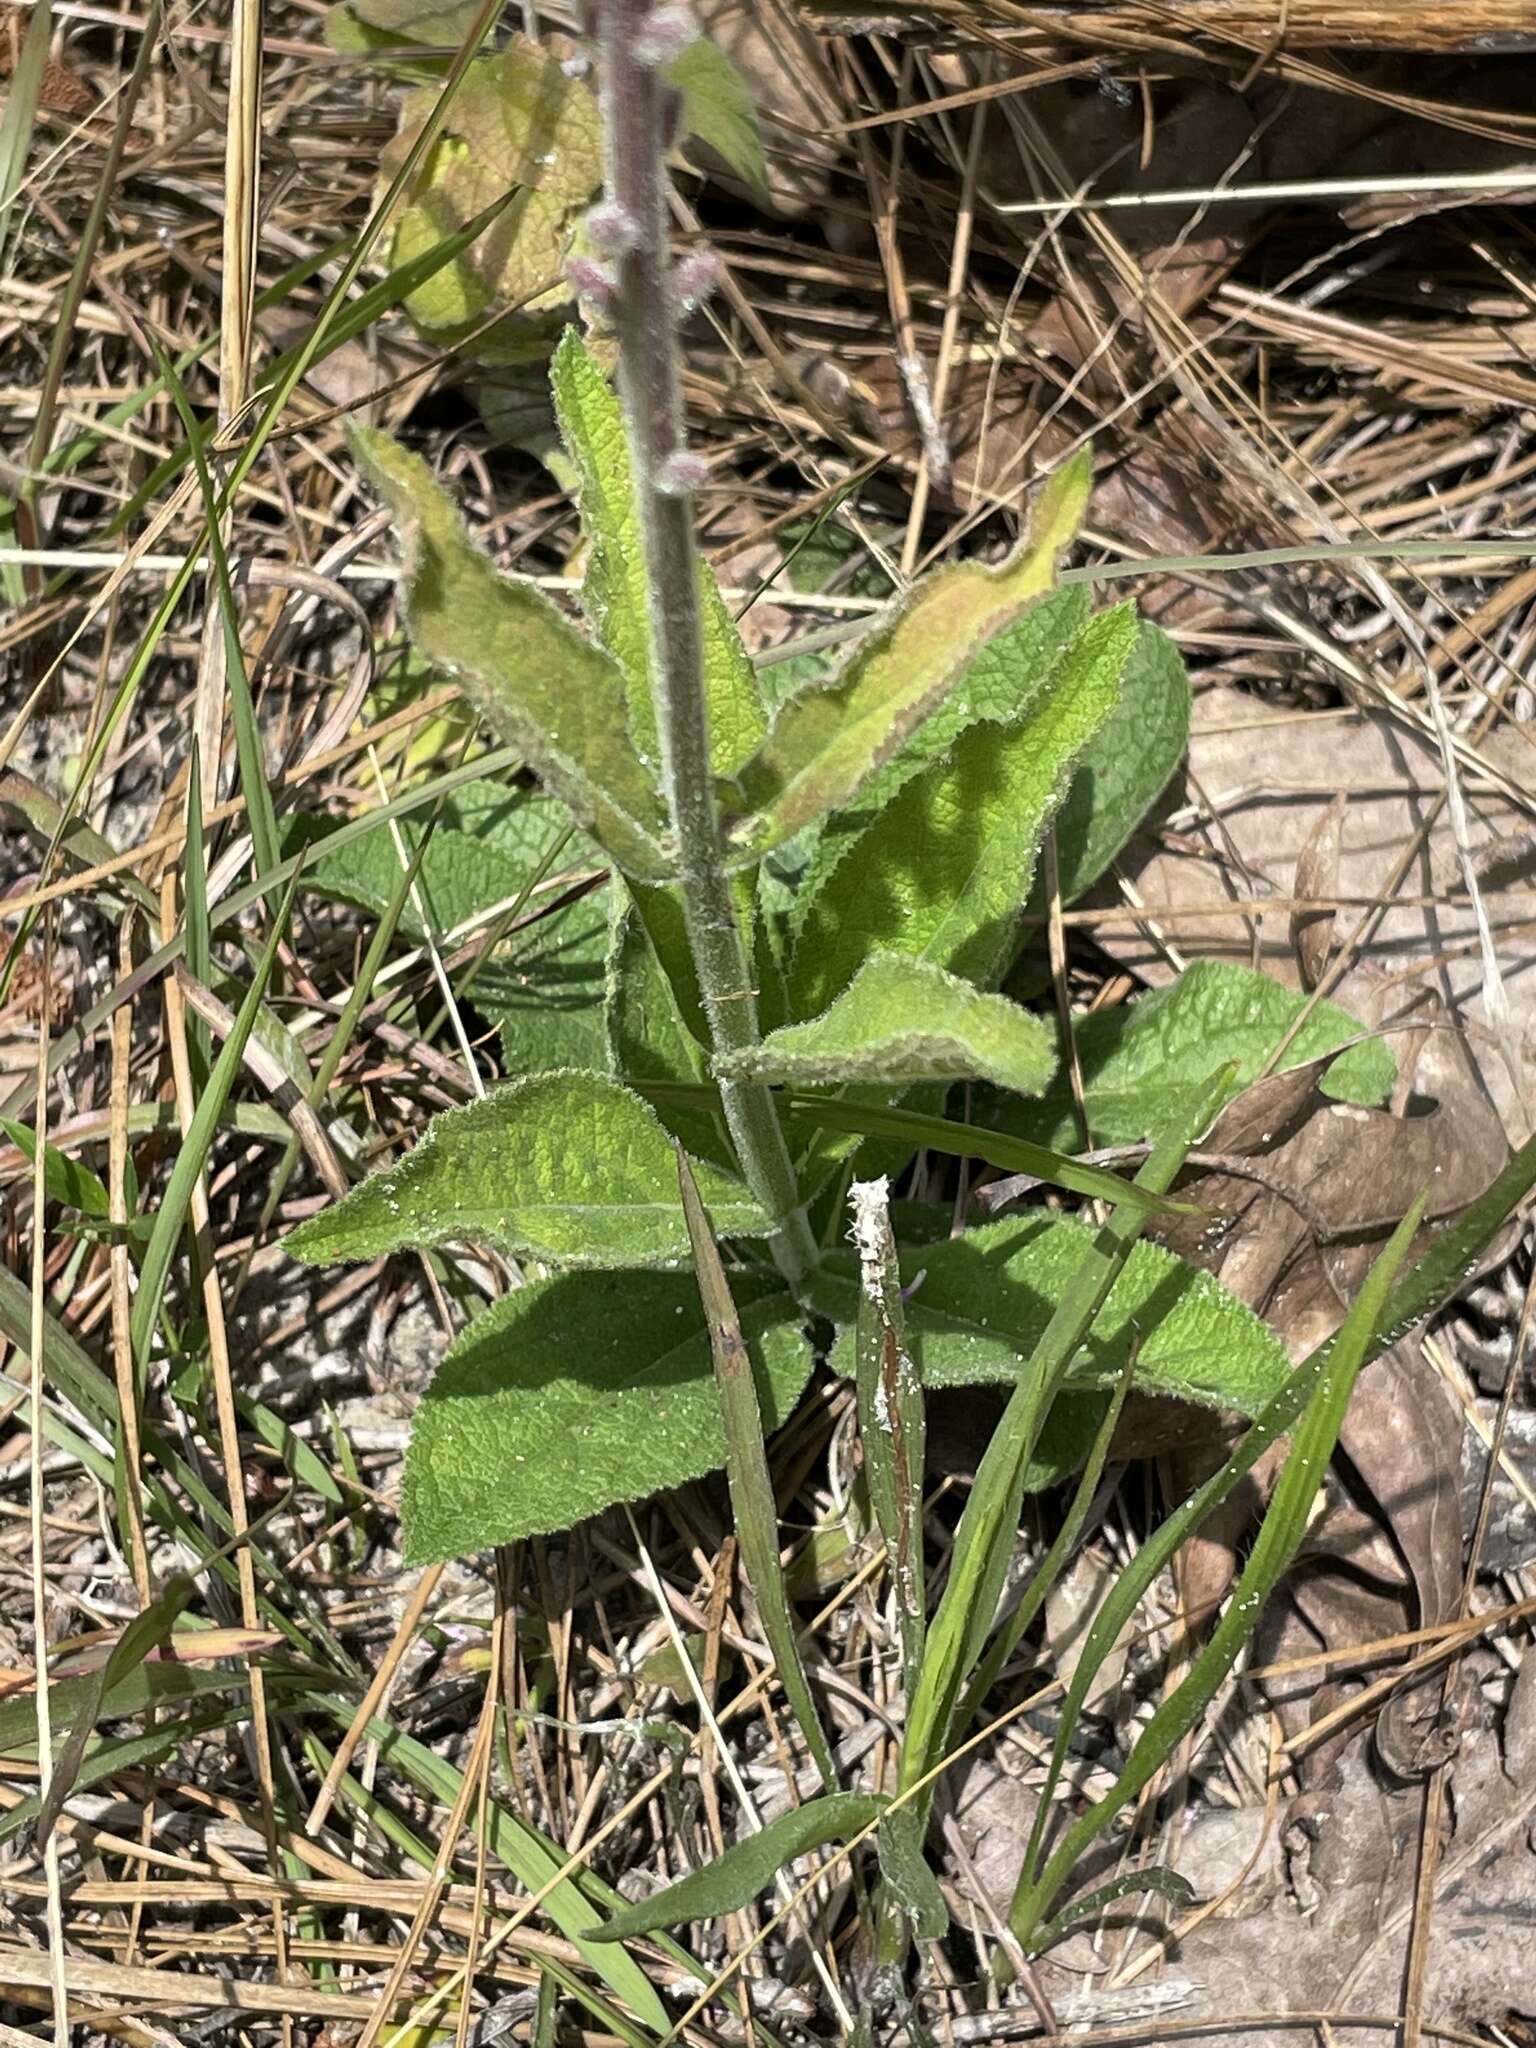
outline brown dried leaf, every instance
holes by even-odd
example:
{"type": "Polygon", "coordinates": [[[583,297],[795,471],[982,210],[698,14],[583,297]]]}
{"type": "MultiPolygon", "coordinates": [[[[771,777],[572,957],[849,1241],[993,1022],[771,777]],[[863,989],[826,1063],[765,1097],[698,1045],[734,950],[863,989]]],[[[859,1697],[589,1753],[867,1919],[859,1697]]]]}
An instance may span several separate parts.
{"type": "MultiPolygon", "coordinates": [[[[1300,899],[1334,896],[1338,890],[1341,837],[1348,800],[1341,790],[1318,819],[1296,862],[1293,894],[1300,899]]],[[[1297,957],[1302,984],[1308,991],[1316,987],[1325,974],[1332,948],[1336,914],[1335,910],[1293,910],[1290,933],[1297,957]]]]}

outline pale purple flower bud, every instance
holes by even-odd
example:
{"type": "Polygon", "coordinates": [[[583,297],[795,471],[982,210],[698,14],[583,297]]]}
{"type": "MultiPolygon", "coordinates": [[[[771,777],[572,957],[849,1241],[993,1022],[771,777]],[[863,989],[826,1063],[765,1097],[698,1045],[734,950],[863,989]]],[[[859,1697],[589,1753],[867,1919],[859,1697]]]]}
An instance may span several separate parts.
{"type": "Polygon", "coordinates": [[[699,37],[698,26],[687,9],[681,6],[660,6],[653,9],[636,30],[634,56],[643,65],[658,67],[670,64],[699,37]]]}
{"type": "Polygon", "coordinates": [[[682,311],[690,312],[710,296],[719,286],[723,272],[720,260],[713,250],[700,247],[682,258],[672,273],[671,287],[675,302],[682,311]]]}
{"type": "Polygon", "coordinates": [[[635,248],[640,238],[640,225],[630,210],[615,201],[605,201],[590,209],[585,218],[586,233],[594,248],[604,255],[617,257],[628,253],[635,248]]]}
{"type": "Polygon", "coordinates": [[[656,488],[663,495],[670,497],[682,497],[700,489],[708,479],[708,466],[703,458],[689,451],[681,450],[675,452],[662,463],[658,472],[656,488]]]}
{"type": "Polygon", "coordinates": [[[617,278],[606,266],[589,258],[577,255],[570,258],[565,267],[566,278],[578,295],[603,308],[611,304],[617,292],[617,278]]]}

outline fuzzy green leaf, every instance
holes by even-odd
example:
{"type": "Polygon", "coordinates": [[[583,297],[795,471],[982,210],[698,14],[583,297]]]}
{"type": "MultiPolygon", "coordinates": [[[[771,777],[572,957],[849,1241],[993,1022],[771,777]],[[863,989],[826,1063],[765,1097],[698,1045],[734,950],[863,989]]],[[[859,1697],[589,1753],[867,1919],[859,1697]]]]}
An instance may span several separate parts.
{"type": "MultiPolygon", "coordinates": [[[[905,1306],[908,1339],[925,1387],[1014,1384],[1038,1342],[1064,1289],[1094,1241],[1094,1232],[1075,1222],[1036,1215],[999,1221],[903,1254],[906,1270],[924,1276],[905,1306]]],[[[1079,1389],[1112,1389],[1133,1357],[1136,1388],[1254,1416],[1288,1376],[1287,1355],[1272,1329],[1213,1278],[1143,1239],[1133,1247],[1070,1371],[1070,1384],[1079,1389]]],[[[854,1267],[851,1253],[832,1253],[816,1302],[843,1327],[832,1358],[838,1370],[853,1374],[854,1267]]]]}
{"type": "MultiPolygon", "coordinates": [[[[592,1073],[557,1072],[508,1083],[479,1101],[438,1115],[402,1162],[371,1176],[334,1206],[307,1220],[286,1241],[293,1254],[315,1264],[368,1259],[405,1247],[465,1241],[556,1264],[595,1267],[658,1265],[686,1258],[690,1247],[677,1189],[676,1162],[671,1142],[649,1105],[614,1080],[592,1073]]],[[[739,1183],[707,1167],[699,1168],[699,1184],[724,1236],[767,1234],[769,1222],[739,1183]]]]}
{"type": "Polygon", "coordinates": [[[877,951],[864,963],[847,989],[817,1018],[772,1032],[758,1046],[715,1063],[721,1076],[808,1085],[851,1082],[904,1084],[925,1080],[983,1079],[1034,1096],[1048,1085],[1056,1065],[1052,1031],[1045,1023],[1002,996],[984,993],[925,961],[877,951]]]}
{"type": "MultiPolygon", "coordinates": [[[[660,764],[653,701],[648,585],[624,419],[618,399],[575,328],[567,329],[553,355],[551,381],[561,434],[578,476],[581,519],[589,550],[582,600],[592,629],[623,671],[628,691],[630,727],[638,753],[653,766],[660,764]]],[[[709,714],[712,767],[717,775],[731,776],[763,740],[767,725],[755,672],[708,564],[701,561],[699,575],[705,683],[709,714]]]]}
{"type": "Polygon", "coordinates": [[[855,650],[834,679],[792,696],[779,710],[764,744],[735,778],[740,815],[727,825],[727,838],[738,851],[758,855],[850,802],[964,680],[982,647],[1016,623],[1053,580],[1058,551],[1076,530],[1086,495],[1092,464],[1085,454],[1052,480],[1021,551],[999,569],[968,562],[947,568],[922,581],[855,650]]]}
{"type": "MultiPolygon", "coordinates": [[[[635,1084],[707,1082],[706,1054],[682,1008],[657,952],[654,919],[648,922],[631,898],[620,907],[608,957],[606,1016],[612,1070],[635,1084]]],[[[701,1106],[661,1104],[658,1108],[667,1127],[695,1157],[729,1167],[732,1155],[721,1114],[701,1106]]],[[[646,891],[652,911],[672,905],[671,891],[646,891]]]]}
{"type": "Polygon", "coordinates": [[[702,1869],[614,1915],[592,1939],[627,1940],[663,1928],[672,1928],[738,1911],[769,1889],[783,1867],[835,1840],[846,1839],[871,1826],[889,1805],[889,1799],[877,1794],[832,1793],[787,1811],[757,1833],[735,1844],[702,1869]]]}
{"type": "MultiPolygon", "coordinates": [[[[1074,1021],[1074,1037],[1083,1075],[1085,1106],[1093,1142],[1108,1145],[1140,1142],[1165,1115],[1173,1094],[1199,1089],[1222,1064],[1236,1062],[1233,1095],[1253,1081],[1298,1014],[1306,998],[1264,975],[1233,962],[1195,961],[1175,984],[1117,1008],[1074,1021]]],[[[978,1107],[978,1116],[995,1128],[1056,1148],[1077,1150],[1081,1135],[1070,1093],[1060,1082],[1038,1104],[995,1099],[978,1107]]],[[[1397,1063],[1382,1042],[1370,1039],[1345,1051],[1326,1070],[1319,1085],[1334,1099],[1371,1106],[1382,1101],[1393,1085],[1397,1063]]],[[[1281,1058],[1280,1071],[1302,1066],[1359,1036],[1363,1027],[1336,1005],[1320,1002],[1281,1058]]]]}
{"type": "Polygon", "coordinates": [[[422,460],[381,433],[356,428],[351,436],[358,459],[396,515],[405,543],[407,613],[413,638],[420,651],[454,677],[498,735],[520,748],[548,786],[626,871],[654,880],[667,876],[666,821],[660,798],[628,735],[623,672],[531,585],[502,575],[472,542],[458,512],[422,460]]]}
{"type": "MultiPolygon", "coordinates": [[[[723,1464],[726,1454],[704,1314],[692,1272],[555,1275],[511,1292],[474,1321],[449,1351],[417,1412],[404,1476],[404,1511],[408,1556],[418,1564],[566,1528],[611,1505],[694,1480],[723,1464]]],[[[794,1410],[812,1366],[796,1306],[773,1278],[741,1274],[732,1280],[768,1426],[777,1428],[794,1410]]]]}
{"type": "Polygon", "coordinates": [[[1061,895],[1068,903],[1088,889],[1108,868],[1179,768],[1188,745],[1191,691],[1183,660],[1173,642],[1159,629],[1143,620],[1124,669],[1118,701],[1101,729],[1084,749],[1055,825],[1061,895]]]}
{"type": "Polygon", "coordinates": [[[682,126],[684,135],[702,142],[762,200],[770,198],[763,143],[749,86],[735,65],[717,45],[700,36],[669,67],[668,80],[683,95],[682,126]]]}
{"type": "Polygon", "coordinates": [[[797,1016],[823,1009],[871,951],[884,948],[915,956],[985,986],[996,982],[1009,958],[1041,839],[1079,754],[1111,711],[1135,632],[1134,615],[1124,606],[1093,618],[1067,650],[1050,684],[1017,726],[1000,733],[988,724],[974,726],[959,739],[950,755],[905,786],[826,878],[804,914],[791,965],[791,987],[797,1016]]]}

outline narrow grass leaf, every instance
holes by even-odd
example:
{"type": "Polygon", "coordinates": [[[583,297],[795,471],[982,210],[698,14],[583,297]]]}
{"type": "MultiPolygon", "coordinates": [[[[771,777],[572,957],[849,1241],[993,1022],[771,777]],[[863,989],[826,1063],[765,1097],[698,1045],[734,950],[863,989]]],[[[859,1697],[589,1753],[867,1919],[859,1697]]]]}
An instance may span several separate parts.
{"type": "Polygon", "coordinates": [[[860,1435],[871,1502],[886,1545],[903,1648],[904,1683],[909,1691],[915,1684],[921,1660],[926,1622],[923,1547],[923,1484],[926,1456],[926,1412],[922,1379],[907,1341],[900,1268],[890,1211],[889,1183],[882,1178],[851,1185],[849,1196],[859,1272],[855,1335],[855,1365],[860,1435]]]}
{"type": "MultiPolygon", "coordinates": [[[[956,1536],[948,1583],[930,1633],[919,1683],[912,1702],[900,1766],[903,1789],[920,1780],[944,1751],[959,1696],[979,1659],[992,1626],[1017,1531],[1025,1469],[1054,1400],[1085,1337],[1147,1220],[1144,1212],[1122,1207],[1111,1217],[1063,1287],[1050,1320],[982,1458],[956,1536]]],[[[1139,1171],[1138,1183],[1155,1194],[1166,1190],[1221,1096],[1216,1088],[1172,1122],[1139,1171]]]]}
{"type": "Polygon", "coordinates": [[[296,886],[290,882],[230,1033],[221,1048],[179,1150],[144,1253],[132,1307],[130,1327],[133,1356],[141,1374],[146,1366],[172,1259],[184,1225],[197,1179],[203,1171],[222,1113],[240,1069],[242,1059],[275,964],[278,946],[287,926],[296,886]]]}
{"type": "Polygon", "coordinates": [[[1148,1213],[1190,1213],[1190,1205],[1173,1202],[1148,1187],[1139,1175],[1134,1181],[1077,1162],[1041,1146],[972,1125],[895,1108],[867,1107],[788,1090],[785,1099],[797,1118],[820,1128],[863,1136],[886,1137],[909,1142],[913,1150],[927,1148],[955,1157],[982,1160],[1006,1172],[1028,1174],[1045,1184],[1148,1213]]]}
{"type": "Polygon", "coordinates": [[[1035,1944],[1041,1949],[1054,1945],[1075,1927],[1096,1916],[1106,1907],[1127,1896],[1140,1897],[1149,1892],[1159,1895],[1181,1910],[1193,1905],[1196,1894],[1188,1880],[1166,1866],[1155,1865],[1129,1872],[1096,1888],[1073,1902],[1038,1931],[1035,1944]]]}
{"type": "MultiPolygon", "coordinates": [[[[437,1115],[401,1163],[372,1175],[339,1203],[301,1224],[285,1241],[293,1255],[316,1264],[369,1259],[406,1246],[475,1243],[557,1264],[592,1267],[638,1267],[679,1261],[689,1254],[689,1237],[678,1192],[672,1144],[655,1113],[640,1097],[606,1075],[563,1070],[504,1084],[476,1102],[437,1115]]],[[[735,1237],[767,1235],[770,1222],[742,1186],[717,1169],[700,1167],[701,1181],[724,1232],[735,1237]]]]}
{"type": "Polygon", "coordinates": [[[1027,1950],[1037,1945],[1048,1908],[1089,1845],[1150,1781],[1207,1708],[1258,1623],[1262,1608],[1301,1544],[1359,1372],[1374,1351],[1377,1327],[1424,1210],[1421,1196],[1376,1260],[1339,1330],[1326,1348],[1268,1509],[1227,1608],[1176,1690],[1155,1709],[1111,1789],[1073,1822],[1037,1877],[1037,1862],[1068,1742],[1090,1685],[1111,1646],[1104,1624],[1122,1602],[1108,1599],[1092,1624],[1063,1704],[1058,1735],[1010,1915],[1011,1928],[1027,1950]]]}
{"type": "Polygon", "coordinates": [[[592,1938],[598,1941],[619,1941],[739,1911],[772,1886],[785,1865],[836,1840],[845,1840],[871,1826],[890,1803],[881,1795],[833,1792],[786,1812],[757,1833],[731,1846],[710,1864],[644,1900],[617,1911],[592,1938]]]}
{"type": "Polygon", "coordinates": [[[803,1085],[852,1083],[903,1084],[927,1080],[978,1079],[1033,1096],[1047,1087],[1056,1068],[1054,1034],[1048,1025],[1003,996],[987,993],[929,963],[878,950],[865,961],[846,990],[818,1017],[771,1032],[759,1045],[715,1061],[721,1077],[803,1085]]]}
{"type": "Polygon", "coordinates": [[[0,262],[3,258],[9,240],[10,216],[25,173],[48,58],[53,22],[52,0],[34,0],[10,77],[3,107],[0,111],[0,262]]]}
{"type": "Polygon", "coordinates": [[[836,1785],[836,1763],[800,1655],[781,1563],[776,1499],[765,1448],[764,1423],[751,1353],[746,1343],[707,1212],[685,1151],[677,1147],[677,1173],[713,1362],[726,1452],[727,1479],[741,1555],[785,1695],[827,1790],[836,1785]]]}

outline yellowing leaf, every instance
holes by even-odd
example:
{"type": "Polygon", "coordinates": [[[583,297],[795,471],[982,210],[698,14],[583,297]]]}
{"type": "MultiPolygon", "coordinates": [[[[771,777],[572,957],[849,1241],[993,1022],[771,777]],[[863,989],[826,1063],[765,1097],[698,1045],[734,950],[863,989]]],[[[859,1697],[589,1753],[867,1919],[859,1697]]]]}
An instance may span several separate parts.
{"type": "MultiPolygon", "coordinates": [[[[508,1083],[478,1101],[434,1117],[414,1149],[397,1165],[372,1175],[335,1205],[302,1223],[286,1242],[293,1254],[314,1264],[365,1260],[407,1246],[429,1247],[449,1242],[478,1244],[555,1264],[594,1267],[662,1265],[688,1256],[689,1242],[678,1194],[675,1148],[650,1107],[620,1083],[591,1072],[555,1072],[508,1083]]],[[[769,1222],[738,1181],[702,1164],[697,1175],[723,1236],[765,1235],[769,1222]]]]}
{"type": "MultiPolygon", "coordinates": [[[[519,195],[491,227],[406,302],[412,315],[427,331],[446,336],[502,307],[519,315],[496,330],[499,347],[481,352],[518,356],[520,338],[543,354],[549,342],[529,315],[567,303],[571,295],[562,273],[581,212],[594,196],[601,181],[601,137],[595,96],[585,81],[566,75],[556,54],[518,38],[497,54],[472,61],[397,222],[391,255],[395,266],[432,248],[511,188],[519,195]]],[[[399,134],[383,154],[380,171],[387,180],[404,160],[437,100],[435,85],[410,96],[403,107],[399,134]]]]}
{"type": "Polygon", "coordinates": [[[806,1085],[847,1082],[904,1084],[927,1080],[982,1079],[1033,1096],[1047,1087],[1056,1065],[1053,1031],[1041,1020],[1000,995],[984,993],[925,961],[878,950],[867,959],[849,986],[818,1018],[772,1031],[758,1046],[715,1063],[722,1076],[806,1085]]]}
{"type": "Polygon", "coordinates": [[[454,677],[499,736],[522,749],[532,766],[622,868],[646,878],[663,879],[670,869],[664,846],[666,820],[659,796],[631,744],[627,728],[623,677],[608,656],[594,646],[533,585],[502,575],[472,542],[456,509],[421,459],[376,431],[354,430],[353,450],[401,524],[406,560],[405,601],[412,636],[420,651],[454,677]]]}
{"type": "Polygon", "coordinates": [[[1011,561],[996,569],[969,562],[945,569],[916,586],[901,606],[859,645],[838,675],[789,699],[775,717],[767,739],[736,777],[740,814],[727,830],[733,848],[759,854],[851,801],[962,681],[982,647],[1017,621],[1027,606],[1051,586],[1058,554],[1085,502],[1091,465],[1086,451],[1053,480],[1027,541],[1011,561]]]}

